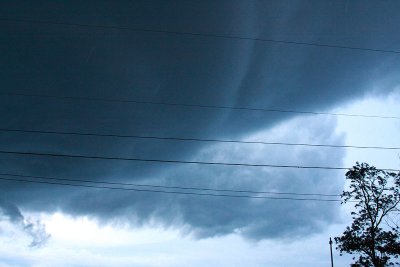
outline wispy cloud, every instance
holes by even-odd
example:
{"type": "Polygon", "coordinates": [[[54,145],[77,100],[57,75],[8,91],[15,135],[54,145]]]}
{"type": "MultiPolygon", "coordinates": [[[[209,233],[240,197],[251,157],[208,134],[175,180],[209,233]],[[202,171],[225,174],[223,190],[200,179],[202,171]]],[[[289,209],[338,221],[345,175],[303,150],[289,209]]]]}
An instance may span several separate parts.
{"type": "Polygon", "coordinates": [[[29,246],[33,248],[39,248],[45,245],[51,236],[46,232],[45,225],[38,220],[32,222],[30,218],[24,218],[21,212],[15,204],[2,200],[0,200],[0,209],[4,219],[7,220],[16,226],[30,236],[32,240],[29,246]]]}

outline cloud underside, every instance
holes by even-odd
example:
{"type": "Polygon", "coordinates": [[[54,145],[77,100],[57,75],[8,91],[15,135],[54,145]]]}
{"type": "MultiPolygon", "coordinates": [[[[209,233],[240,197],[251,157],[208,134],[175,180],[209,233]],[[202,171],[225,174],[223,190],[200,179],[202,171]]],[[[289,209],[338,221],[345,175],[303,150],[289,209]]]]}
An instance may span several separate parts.
{"type": "MultiPolygon", "coordinates": [[[[64,212],[78,216],[94,216],[105,222],[121,222],[136,225],[158,225],[180,229],[182,233],[189,233],[199,238],[236,233],[252,239],[277,238],[292,238],[309,234],[322,229],[326,225],[336,221],[335,216],[340,204],[326,202],[308,201],[197,196],[139,192],[132,192],[104,189],[73,188],[47,185],[28,184],[13,188],[15,195],[8,193],[9,197],[17,199],[22,206],[39,211],[50,211],[60,209],[64,212]],[[24,199],[14,197],[23,193],[28,187],[30,193],[24,193],[24,199]]],[[[260,167],[206,166],[193,164],[187,165],[174,165],[158,169],[150,175],[135,176],[128,174],[136,168],[127,163],[121,165],[114,175],[102,178],[102,180],[173,186],[260,191],[335,194],[340,193],[344,180],[340,172],[324,170],[303,170],[260,167]]],[[[189,159],[196,161],[269,163],[276,164],[283,162],[290,164],[326,166],[335,165],[340,166],[344,155],[344,151],[330,148],[318,149],[312,148],[233,144],[217,144],[204,147],[189,159]]],[[[344,142],[344,136],[335,134],[336,121],[332,119],[314,119],[306,117],[294,119],[268,130],[264,130],[246,138],[249,140],[290,140],[294,142],[305,141],[319,143],[325,142],[339,144],[344,142]],[[300,128],[305,124],[309,124],[307,128],[300,128]]],[[[95,170],[105,164],[101,161],[90,162],[85,166],[83,162],[72,160],[68,163],[85,169],[85,174],[95,170]]],[[[275,197],[304,198],[320,198],[315,196],[265,195],[275,197]]],[[[47,165],[59,164],[57,159],[48,159],[47,165]]],[[[76,170],[74,178],[88,179],[76,170]]],[[[199,192],[191,190],[187,192],[199,192]]]]}
{"type": "MultiPolygon", "coordinates": [[[[4,91],[65,96],[86,96],[189,104],[256,107],[270,109],[325,111],[369,94],[386,95],[399,83],[400,76],[395,73],[400,67],[397,55],[354,50],[203,37],[51,25],[7,24],[2,24],[5,33],[0,36],[2,54],[6,55],[7,67],[2,66],[0,74],[4,91]]],[[[290,237],[309,234],[334,221],[339,203],[279,200],[243,199],[126,192],[113,190],[76,188],[2,181],[1,194],[4,200],[26,210],[49,212],[61,210],[72,215],[93,216],[105,221],[121,220],[135,225],[154,224],[178,228],[201,237],[238,233],[253,239],[290,237]]],[[[120,25],[134,25],[140,28],[222,33],[235,31],[239,35],[342,45],[391,48],[400,42],[400,35],[390,34],[399,24],[396,8],[383,5],[376,7],[368,5],[360,13],[356,4],[327,4],[316,2],[314,9],[300,4],[286,5],[283,0],[278,3],[255,3],[213,4],[213,12],[202,2],[188,4],[180,1],[179,16],[168,6],[159,6],[156,13],[147,2],[136,1],[128,8],[98,4],[99,18],[84,5],[61,6],[55,11],[44,5],[18,7],[5,5],[0,11],[14,10],[16,16],[24,17],[28,12],[33,17],[51,20],[57,18],[84,23],[120,25]],[[381,34],[378,39],[372,34],[364,34],[360,24],[381,34]],[[379,16],[370,15],[372,11],[385,17],[384,31],[379,16]],[[336,14],[344,14],[339,20],[336,14]]],[[[17,96],[3,96],[0,100],[0,124],[6,128],[165,136],[195,138],[253,139],[280,141],[342,144],[345,136],[335,133],[336,120],[325,116],[312,117],[289,113],[187,107],[17,96]]],[[[152,184],[291,192],[339,193],[343,184],[343,173],[323,170],[301,170],[246,167],[165,164],[4,155],[0,154],[3,172],[97,181],[101,180],[152,184]]],[[[1,132],[0,148],[5,150],[182,160],[335,166],[341,166],[345,151],[336,149],[202,143],[135,139],[61,136],[1,132]]]]}

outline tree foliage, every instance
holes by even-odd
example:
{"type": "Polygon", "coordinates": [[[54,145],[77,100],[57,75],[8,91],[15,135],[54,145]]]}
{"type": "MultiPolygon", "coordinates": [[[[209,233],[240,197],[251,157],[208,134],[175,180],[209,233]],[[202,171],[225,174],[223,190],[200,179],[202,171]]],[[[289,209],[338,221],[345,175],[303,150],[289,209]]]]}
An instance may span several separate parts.
{"type": "Polygon", "coordinates": [[[354,208],[351,213],[353,221],[350,227],[347,227],[342,236],[334,238],[337,244],[337,248],[341,253],[357,254],[359,258],[353,257],[355,261],[351,266],[356,267],[368,267],[372,266],[377,267],[399,265],[396,259],[400,253],[400,228],[392,218],[398,211],[398,205],[400,201],[400,174],[377,169],[365,163],[359,164],[358,161],[356,165],[346,173],[346,179],[350,182],[349,190],[342,193],[342,203],[355,203],[354,208]]]}

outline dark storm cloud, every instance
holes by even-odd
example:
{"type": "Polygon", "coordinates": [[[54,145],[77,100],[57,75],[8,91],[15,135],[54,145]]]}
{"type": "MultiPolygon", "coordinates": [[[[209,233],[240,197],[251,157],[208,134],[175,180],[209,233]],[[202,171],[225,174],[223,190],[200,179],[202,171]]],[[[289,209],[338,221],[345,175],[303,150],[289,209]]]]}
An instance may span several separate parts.
{"type": "MultiPolygon", "coordinates": [[[[165,226],[180,227],[200,238],[227,234],[236,232],[253,239],[288,237],[294,237],[315,232],[328,223],[336,221],[335,214],[339,207],[338,203],[280,200],[272,200],[189,196],[142,193],[96,192],[91,191],[80,195],[67,204],[67,209],[74,213],[82,214],[96,214],[103,218],[124,216],[138,224],[154,222],[162,222],[165,226]]],[[[194,165],[178,167],[164,172],[154,179],[156,183],[171,186],[181,186],[207,188],[220,188],[241,190],[312,193],[339,194],[343,186],[343,174],[325,170],[286,170],[265,168],[207,167],[194,165]]],[[[247,146],[227,144],[206,147],[193,157],[194,160],[202,160],[232,162],[242,162],[249,161],[257,163],[269,162],[274,163],[284,162],[292,164],[328,166],[333,163],[340,163],[344,155],[344,151],[332,149],[317,150],[310,148],[287,148],[253,145],[247,146]]],[[[251,139],[260,139],[271,138],[278,141],[289,140],[294,142],[305,141],[339,143],[343,143],[343,136],[333,134],[336,126],[335,120],[326,120],[305,118],[282,125],[270,131],[264,131],[251,139]],[[310,128],[300,129],[303,124],[308,124],[310,128]],[[292,129],[299,129],[295,133],[292,129]]],[[[275,197],[289,197],[278,195],[268,195],[275,197]]]]}
{"type": "MultiPolygon", "coordinates": [[[[293,237],[318,231],[326,223],[335,221],[335,214],[338,208],[337,204],[327,203],[275,200],[258,201],[250,200],[218,201],[213,204],[203,206],[197,199],[192,199],[189,206],[184,200],[180,203],[185,211],[185,221],[189,221],[199,235],[218,235],[224,233],[238,232],[248,237],[255,239],[286,237],[293,237]],[[328,208],[331,212],[322,212],[328,208]],[[203,216],[208,212],[209,216],[203,216]]],[[[214,185],[214,187],[229,188],[249,188],[254,191],[301,192],[305,193],[320,192],[327,194],[335,194],[341,191],[343,180],[339,177],[343,174],[324,170],[320,171],[288,170],[263,168],[259,169],[221,169],[215,168],[206,172],[194,171],[198,186],[214,185]]],[[[284,162],[304,165],[317,164],[321,166],[341,162],[344,152],[330,149],[317,151],[313,149],[296,148],[260,147],[218,146],[205,150],[199,158],[225,158],[229,161],[241,161],[250,159],[254,162],[284,162]]],[[[343,143],[343,137],[333,134],[336,125],[334,120],[322,121],[318,120],[302,119],[278,127],[272,131],[268,131],[258,135],[259,138],[272,138],[276,140],[290,140],[298,142],[302,140],[312,140],[316,142],[328,141],[334,143],[343,143]],[[310,129],[293,132],[293,129],[300,129],[306,122],[310,129]]],[[[189,176],[177,173],[174,177],[180,177],[175,181],[180,184],[189,176]]]]}
{"type": "Polygon", "coordinates": [[[18,208],[14,205],[12,203],[6,202],[2,200],[0,203],[1,209],[2,207],[2,212],[5,216],[9,218],[10,221],[14,223],[22,221],[24,218],[18,208]]]}
{"type": "MultiPolygon", "coordinates": [[[[368,94],[372,84],[384,85],[373,93],[387,94],[400,78],[395,73],[400,67],[399,57],[392,54],[340,49],[276,44],[239,40],[70,26],[8,22],[0,23],[2,59],[0,69],[1,91],[58,95],[106,97],[181,103],[242,106],[299,110],[325,110],[368,94]]],[[[184,1],[84,2],[80,3],[36,1],[30,4],[1,2],[0,16],[91,24],[118,25],[139,28],[251,36],[276,39],[389,49],[396,49],[400,36],[396,34],[399,19],[395,2],[364,2],[283,1],[275,2],[253,1],[184,1]]],[[[309,233],[318,221],[328,221],[334,217],[334,210],[319,214],[313,204],[281,202],[277,205],[250,201],[201,199],[162,195],[125,193],[2,182],[1,192],[3,197],[28,209],[50,211],[61,209],[72,214],[89,214],[108,219],[128,217],[138,223],[146,223],[153,217],[165,225],[181,224],[193,229],[202,237],[239,231],[254,238],[288,234],[292,231],[309,233]],[[278,231],[279,211],[288,209],[293,220],[278,231]],[[278,214],[277,218],[261,219],[261,213],[278,214]],[[315,224],[306,225],[307,217],[312,217],[315,224]]],[[[29,129],[211,138],[241,138],[258,130],[272,127],[293,116],[289,114],[159,106],[140,104],[9,96],[2,95],[0,108],[1,127],[29,129]]],[[[246,169],[179,167],[172,165],[1,155],[2,171],[7,172],[75,178],[162,183],[179,183],[166,174],[186,175],[190,182],[206,185],[216,177],[222,177],[221,187],[231,185],[227,177],[236,177],[234,186],[251,185],[248,180],[262,175],[263,171],[246,169]]],[[[196,142],[166,142],[145,140],[1,133],[1,149],[28,151],[185,160],[200,157],[207,147],[196,142]]],[[[342,152],[329,152],[335,160],[322,156],[316,151],[293,153],[291,159],[285,151],[276,149],[264,162],[286,163],[290,159],[295,163],[303,158],[303,164],[340,165],[342,152]]],[[[285,172],[271,169],[267,176],[284,177],[288,174],[298,182],[311,175],[306,187],[314,184],[323,191],[325,184],[317,179],[322,173],[285,172]]],[[[215,151],[204,158],[249,162],[252,158],[240,149],[228,150],[218,146],[222,152],[215,151]]],[[[275,190],[283,190],[287,187],[301,191],[303,184],[281,179],[275,190]]],[[[322,134],[332,138],[333,126],[313,129],[310,125],[311,136],[322,134]]],[[[269,182],[255,179],[254,188],[270,188],[269,182]]]]}

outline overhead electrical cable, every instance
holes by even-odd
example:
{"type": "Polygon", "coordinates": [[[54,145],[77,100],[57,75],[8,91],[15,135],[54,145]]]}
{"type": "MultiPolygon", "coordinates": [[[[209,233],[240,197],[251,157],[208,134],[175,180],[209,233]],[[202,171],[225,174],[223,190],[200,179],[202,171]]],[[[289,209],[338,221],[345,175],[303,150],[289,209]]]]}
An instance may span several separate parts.
{"type": "MultiPolygon", "coordinates": [[[[161,163],[184,164],[214,165],[227,166],[252,167],[286,168],[307,169],[336,170],[349,170],[352,168],[350,167],[318,166],[291,165],[265,164],[237,163],[219,162],[194,161],[178,160],[156,159],[135,158],[127,157],[115,157],[117,156],[110,157],[106,156],[86,155],[71,154],[51,153],[32,152],[26,151],[20,151],[0,150],[0,154],[9,154],[25,156],[35,156],[48,157],[69,158],[86,159],[103,160],[133,161],[153,163],[161,163]]],[[[379,170],[398,172],[400,170],[396,169],[381,169],[379,170]]]]}
{"type": "Polygon", "coordinates": [[[154,190],[148,189],[140,189],[119,187],[103,186],[96,185],[78,184],[56,182],[42,181],[23,179],[8,178],[0,177],[0,181],[11,181],[32,183],[54,185],[66,186],[77,187],[81,187],[99,189],[103,189],[118,190],[127,191],[144,192],[155,193],[174,194],[185,195],[204,196],[219,197],[242,198],[264,199],[279,200],[285,200],[308,201],[334,202],[339,202],[342,200],[332,199],[308,198],[279,197],[264,196],[242,195],[217,194],[189,192],[175,191],[154,190]]]}
{"type": "Polygon", "coordinates": [[[104,102],[128,103],[153,105],[172,106],[187,108],[195,108],[218,109],[236,110],[249,111],[272,112],[277,113],[290,113],[299,114],[322,115],[334,116],[357,117],[369,118],[390,119],[400,119],[400,116],[390,116],[378,115],[358,114],[340,113],[326,112],[319,112],[307,111],[265,108],[248,107],[226,106],[217,105],[197,104],[178,103],[170,102],[153,101],[149,101],[130,99],[105,98],[99,97],[68,96],[41,94],[20,93],[8,92],[0,92],[0,95],[13,96],[28,97],[49,98],[69,100],[97,101],[104,102]]]}
{"type": "Polygon", "coordinates": [[[202,191],[223,192],[238,193],[261,194],[283,195],[306,196],[334,197],[340,196],[340,194],[333,194],[311,193],[303,193],[287,192],[265,191],[241,190],[212,188],[196,187],[169,186],[165,185],[144,184],[130,183],[115,182],[96,180],[75,179],[71,179],[55,177],[43,176],[31,175],[27,175],[11,173],[0,173],[0,176],[4,176],[26,178],[42,179],[49,180],[64,181],[71,182],[90,183],[104,185],[113,185],[124,186],[143,187],[155,188],[170,189],[189,190],[198,191],[202,191]]]}
{"type": "Polygon", "coordinates": [[[165,34],[181,36],[203,37],[225,39],[249,41],[268,43],[284,44],[289,45],[305,46],[327,48],[336,49],[351,50],[380,53],[400,54],[400,51],[396,50],[382,49],[351,46],[327,44],[321,43],[296,41],[273,39],[257,37],[253,37],[234,35],[223,34],[207,33],[183,31],[164,30],[158,29],[142,28],[138,28],[126,26],[107,25],[65,22],[50,20],[44,20],[20,18],[0,17],[0,21],[7,22],[12,22],[36,24],[43,24],[65,26],[69,26],[91,28],[115,30],[119,30],[135,32],[153,33],[160,34],[165,34]]]}
{"type": "Polygon", "coordinates": [[[40,134],[63,135],[83,136],[106,137],[125,138],[144,139],[161,140],[184,141],[204,142],[227,143],[249,144],[270,145],[298,146],[317,147],[342,148],[369,149],[392,150],[400,150],[400,147],[367,146],[343,145],[323,144],[301,143],[278,142],[256,141],[233,140],[219,139],[186,138],[182,137],[149,136],[147,135],[132,135],[114,134],[100,133],[60,131],[31,130],[10,128],[0,128],[0,132],[8,132],[29,133],[40,134]]]}

